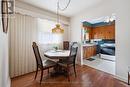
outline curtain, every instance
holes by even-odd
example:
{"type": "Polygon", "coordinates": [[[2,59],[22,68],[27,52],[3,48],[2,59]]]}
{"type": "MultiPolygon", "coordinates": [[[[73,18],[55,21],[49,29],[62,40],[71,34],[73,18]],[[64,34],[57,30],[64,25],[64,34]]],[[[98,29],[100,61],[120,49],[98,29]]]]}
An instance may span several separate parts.
{"type": "Polygon", "coordinates": [[[35,61],[34,54],[32,48],[32,42],[37,40],[37,19],[30,16],[18,14],[15,14],[15,18],[11,18],[9,23],[10,33],[9,32],[10,36],[10,52],[9,50],[10,54],[10,76],[13,77],[14,77],[25,74],[26,73],[32,72],[34,71],[36,66],[35,61]]]}
{"type": "Polygon", "coordinates": [[[55,21],[45,20],[47,19],[42,19],[38,18],[37,21],[38,19],[38,39],[39,45],[41,49],[41,52],[45,52],[45,51],[53,49],[55,46],[59,48],[60,49],[62,49],[63,39],[63,35],[61,34],[53,34],[52,32],[52,28],[54,28],[56,24],[56,22],[55,21]]]}
{"type": "Polygon", "coordinates": [[[39,40],[38,38],[39,42],[39,43],[44,44],[58,44],[63,42],[63,38],[62,34],[54,34],[51,32],[52,30],[53,27],[54,29],[56,22],[47,20],[45,19],[39,19],[38,17],[38,32],[39,40]]]}

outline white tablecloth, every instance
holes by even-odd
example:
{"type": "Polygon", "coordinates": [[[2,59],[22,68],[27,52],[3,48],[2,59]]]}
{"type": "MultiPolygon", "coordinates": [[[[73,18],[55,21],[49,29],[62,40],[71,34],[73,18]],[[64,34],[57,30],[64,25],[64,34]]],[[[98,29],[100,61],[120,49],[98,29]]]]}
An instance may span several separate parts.
{"type": "Polygon", "coordinates": [[[65,57],[66,57],[70,55],[70,50],[60,50],[54,51],[56,50],[51,50],[46,52],[43,54],[54,57],[56,56],[57,57],[62,57],[60,56],[65,57]]]}

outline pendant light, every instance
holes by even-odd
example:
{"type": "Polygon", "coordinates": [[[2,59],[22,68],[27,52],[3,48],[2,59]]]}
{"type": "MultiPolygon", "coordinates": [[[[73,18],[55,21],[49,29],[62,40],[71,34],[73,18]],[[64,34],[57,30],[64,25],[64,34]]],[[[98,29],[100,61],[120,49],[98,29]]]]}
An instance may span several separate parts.
{"type": "Polygon", "coordinates": [[[55,28],[52,29],[52,33],[64,34],[62,33],[64,33],[64,29],[62,28],[61,27],[59,20],[59,15],[60,17],[59,13],[59,10],[62,11],[66,10],[69,5],[71,0],[69,0],[69,1],[66,6],[65,8],[60,8],[59,0],[57,2],[57,23],[55,27],[55,28]]]}

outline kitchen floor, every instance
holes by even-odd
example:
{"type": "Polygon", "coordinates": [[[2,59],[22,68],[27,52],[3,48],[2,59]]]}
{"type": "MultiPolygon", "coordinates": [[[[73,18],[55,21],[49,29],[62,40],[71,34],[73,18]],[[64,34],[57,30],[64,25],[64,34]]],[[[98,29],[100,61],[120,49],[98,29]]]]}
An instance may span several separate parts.
{"type": "Polygon", "coordinates": [[[83,64],[91,67],[105,72],[109,73],[113,75],[115,75],[115,63],[116,62],[107,60],[100,58],[98,57],[100,56],[95,56],[91,58],[95,60],[90,60],[92,61],[85,59],[83,60],[83,64]]]}

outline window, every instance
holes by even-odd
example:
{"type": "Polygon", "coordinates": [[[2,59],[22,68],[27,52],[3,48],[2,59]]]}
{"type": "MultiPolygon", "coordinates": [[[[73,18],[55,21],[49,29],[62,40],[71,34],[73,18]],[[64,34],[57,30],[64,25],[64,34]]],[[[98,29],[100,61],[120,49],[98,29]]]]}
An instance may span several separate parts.
{"type": "Polygon", "coordinates": [[[62,43],[63,39],[62,41],[63,38],[61,34],[54,34],[51,32],[52,30],[53,27],[54,29],[56,22],[43,19],[39,19],[38,17],[38,40],[40,44],[57,44],[62,43]]]}

